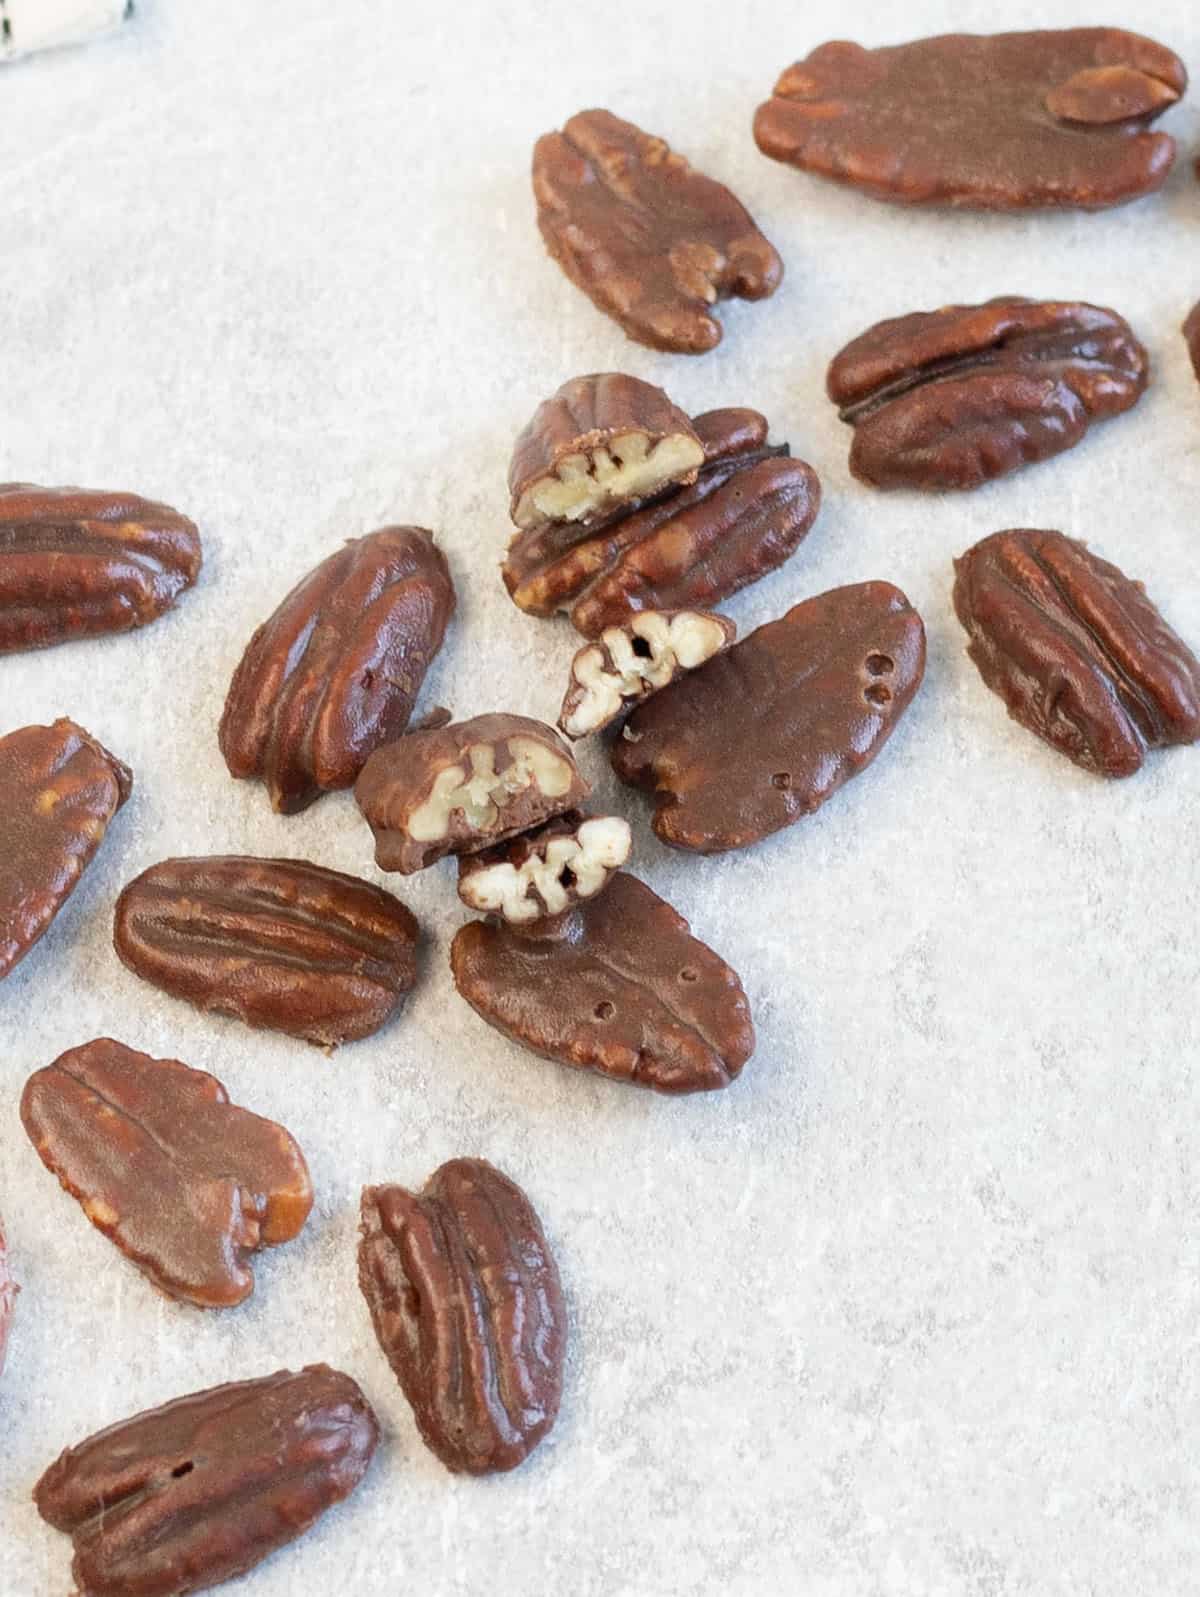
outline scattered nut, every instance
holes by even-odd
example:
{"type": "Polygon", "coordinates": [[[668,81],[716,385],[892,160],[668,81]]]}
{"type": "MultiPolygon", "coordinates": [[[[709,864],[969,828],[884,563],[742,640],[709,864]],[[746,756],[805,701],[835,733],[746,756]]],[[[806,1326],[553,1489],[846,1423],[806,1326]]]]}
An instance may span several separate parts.
{"type": "Polygon", "coordinates": [[[637,614],[625,625],[605,628],[597,641],[579,650],[572,661],[570,685],[564,699],[558,725],[569,738],[578,739],[600,731],[634,704],[644,700],[686,671],[694,670],[734,640],[737,628],[733,622],[709,612],[648,610],[637,614]]]}
{"type": "Polygon", "coordinates": [[[615,816],[587,817],[575,812],[558,816],[534,832],[522,834],[499,846],[459,857],[459,899],[476,911],[492,914],[512,924],[526,924],[549,915],[557,915],[578,901],[595,897],[607,885],[613,872],[625,864],[633,847],[631,830],[625,819],[615,816]]]}

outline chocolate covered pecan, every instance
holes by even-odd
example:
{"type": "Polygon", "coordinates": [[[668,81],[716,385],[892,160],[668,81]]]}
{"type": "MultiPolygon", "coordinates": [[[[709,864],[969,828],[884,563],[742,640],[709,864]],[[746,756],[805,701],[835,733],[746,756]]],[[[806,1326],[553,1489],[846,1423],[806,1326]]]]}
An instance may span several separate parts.
{"type": "Polygon", "coordinates": [[[224,1086],[212,1076],[174,1060],[155,1060],[111,1039],[99,1039],[69,1051],[29,1078],[21,1099],[21,1120],[41,1159],[82,1207],[89,1220],[166,1294],[208,1308],[229,1307],[246,1299],[255,1287],[249,1261],[254,1250],[292,1240],[304,1226],[313,1202],[307,1165],[297,1144],[281,1126],[231,1104],[224,1086]]]}
{"type": "Polygon", "coordinates": [[[700,355],[720,342],[723,328],[711,310],[717,300],[733,296],[753,301],[772,295],[784,275],[781,259],[744,207],[724,185],[697,172],[661,138],[654,137],[603,109],[578,112],[560,131],[544,135],[534,147],[533,180],[540,229],[548,251],[571,280],[632,339],[656,349],[700,355]]]}
{"type": "Polygon", "coordinates": [[[952,306],[880,322],[845,347],[830,365],[826,387],[843,420],[855,428],[849,463],[855,477],[875,488],[968,489],[1075,446],[1093,422],[1132,408],[1144,391],[1150,374],[1147,354],[1124,319],[1111,310],[1074,302],[1039,302],[1003,296],[978,306],[952,306]]]}
{"type": "Polygon", "coordinates": [[[580,900],[592,898],[607,885],[613,873],[628,861],[633,840],[628,822],[617,816],[587,816],[571,811],[502,844],[459,858],[458,897],[473,910],[491,914],[513,924],[526,924],[548,915],[557,915],[580,900]]]}
{"type": "Polygon", "coordinates": [[[597,640],[578,651],[572,661],[570,682],[557,724],[574,740],[595,733],[686,671],[695,669],[736,638],[736,625],[725,618],[705,611],[642,611],[623,626],[606,627],[597,640]]]}
{"type": "Polygon", "coordinates": [[[148,624],[171,608],[179,594],[196,582],[202,559],[199,533],[192,522],[169,507],[131,494],[0,484],[0,654],[49,646],[76,639],[126,631],[148,624]]]}
{"type": "Polygon", "coordinates": [[[639,880],[621,871],[602,894],[524,930],[477,920],[461,927],[452,944],[451,963],[458,992],[491,1026],[540,1056],[669,1094],[723,1088],[738,1076],[756,1043],[747,1000],[735,971],[692,935],[685,919],[639,880]]]}
{"type": "Polygon", "coordinates": [[[102,841],[113,817],[130,795],[132,773],[77,724],[63,718],[50,726],[28,726],[0,738],[0,980],[6,975],[39,940],[73,891],[102,841]]]}
{"type": "Polygon", "coordinates": [[[74,1539],[73,1577],[79,1597],[173,1597],[208,1588],[246,1572],[308,1530],[327,1509],[349,1496],[365,1474],[380,1438],[376,1417],[352,1378],[321,1364],[225,1385],[183,1397],[105,1429],[63,1453],[38,1481],[33,1497],[42,1519],[74,1539]]]}
{"type": "Polygon", "coordinates": [[[9,1330],[18,1289],[13,1281],[8,1263],[6,1239],[2,1220],[0,1220],[0,1375],[4,1368],[9,1330]]]}
{"type": "Polygon", "coordinates": [[[414,1412],[417,1425],[428,1446],[451,1471],[479,1474],[512,1469],[522,1462],[552,1427],[560,1404],[568,1323],[557,1270],[536,1212],[521,1189],[492,1165],[480,1159],[455,1159],[439,1167],[419,1194],[395,1185],[363,1189],[358,1277],[379,1341],[414,1412]]]}
{"type": "Polygon", "coordinates": [[[694,483],[667,490],[649,503],[622,507],[582,529],[535,529],[515,535],[503,568],[504,582],[516,605],[530,613],[548,617],[562,608],[585,637],[596,637],[606,626],[621,626],[640,611],[707,608],[772,571],[790,557],[813,524],[820,505],[820,486],[815,472],[803,462],[790,458],[787,445],[767,445],[768,421],[756,411],[731,407],[695,416],[693,426],[704,447],[704,463],[694,483]]]}
{"type": "Polygon", "coordinates": [[[1004,700],[1011,717],[1084,768],[1109,777],[1125,777],[1139,770],[1148,749],[1200,740],[1200,661],[1163,620],[1139,583],[1061,532],[1022,529],[999,532],[983,540],[955,562],[954,607],[970,639],[968,651],[986,684],[1004,700]]]}
{"type": "Polygon", "coordinates": [[[984,35],[953,34],[872,50],[844,41],[829,42],[786,70],[755,117],[754,136],[764,154],[885,200],[997,210],[1061,207],[1097,209],[1125,202],[1161,188],[1175,159],[1175,140],[1148,125],[1185,92],[1188,74],[1179,58],[1156,41],[1118,29],[1094,27],[984,35]]]}
{"type": "Polygon", "coordinates": [[[219,744],[232,776],[263,780],[275,810],[291,814],[309,807],[323,792],[351,786],[372,750],[404,733],[427,670],[438,651],[455,605],[455,591],[444,556],[425,529],[397,525],[348,543],[308,574],[254,634],[232,680],[219,729],[219,744]]]}
{"type": "Polygon", "coordinates": [[[1183,331],[1196,377],[1200,382],[1200,303],[1198,303],[1190,313],[1183,326],[1183,331]]]}
{"type": "Polygon", "coordinates": [[[375,1033],[392,1016],[415,981],[415,949],[419,934],[415,918],[393,895],[360,879],[299,860],[214,856],[166,860],[149,868],[124,889],[115,907],[114,946],[122,961],[138,976],[206,1011],[232,1016],[251,1026],[277,1030],[328,1047],[375,1033]]]}
{"type": "Polygon", "coordinates": [[[571,755],[555,731],[544,723],[515,715],[491,714],[410,735],[375,752],[368,761],[355,787],[356,800],[376,839],[376,862],[381,869],[409,874],[423,869],[448,854],[472,853],[527,831],[555,815],[575,808],[589,791],[571,755]]]}
{"type": "Polygon", "coordinates": [[[694,852],[711,853],[746,847],[810,814],[876,757],[921,684],[925,661],[925,635],[921,619],[900,591],[887,583],[875,582],[840,588],[807,600],[636,708],[612,749],[612,767],[623,781],[652,791],[656,801],[653,829],[664,843],[694,852]]]}

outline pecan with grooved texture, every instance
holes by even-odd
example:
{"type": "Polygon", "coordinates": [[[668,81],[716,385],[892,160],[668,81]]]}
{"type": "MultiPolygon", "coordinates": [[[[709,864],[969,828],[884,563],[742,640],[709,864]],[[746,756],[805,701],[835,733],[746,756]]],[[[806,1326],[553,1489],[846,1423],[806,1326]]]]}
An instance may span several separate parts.
{"type": "Polygon", "coordinates": [[[970,638],[969,653],[986,684],[1006,702],[1010,716],[1084,768],[1109,777],[1129,776],[1141,768],[1146,750],[1200,740],[1200,661],[1162,619],[1141,585],[1061,532],[1022,529],[999,532],[981,541],[956,561],[955,609],[970,638]]]}
{"type": "Polygon", "coordinates": [[[2,1221],[0,1221],[0,1374],[3,1373],[9,1329],[18,1289],[13,1281],[8,1265],[6,1240],[2,1221]]]}
{"type": "Polygon", "coordinates": [[[425,529],[396,526],[349,542],[306,576],[254,635],[232,679],[219,729],[220,748],[234,777],[262,779],[276,811],[293,814],[310,806],[323,792],[352,786],[368,755],[377,747],[403,735],[428,668],[438,651],[455,605],[455,592],[444,556],[425,529]]]}
{"type": "Polygon", "coordinates": [[[124,889],[115,908],[114,945],[122,961],[138,976],[206,1011],[232,1016],[251,1026],[278,1030],[327,1047],[375,1033],[392,1015],[415,981],[416,920],[393,895],[360,879],[299,860],[214,856],[166,860],[149,868],[124,889]]]}
{"type": "Polygon", "coordinates": [[[313,1203],[309,1171],[299,1148],[283,1127],[230,1103],[224,1087],[214,1077],[175,1060],[155,1060],[111,1039],[99,1039],[67,1052],[28,1079],[21,1100],[21,1120],[40,1157],[93,1222],[162,1292],[205,1308],[229,1307],[249,1297],[255,1284],[248,1260],[256,1249],[292,1240],[303,1227],[313,1203]]]}
{"type": "Polygon", "coordinates": [[[325,1511],[351,1494],[367,1471],[380,1437],[377,1420],[359,1386],[348,1376],[321,1364],[256,1379],[226,1384],[180,1398],[104,1429],[62,1454],[38,1481],[33,1498],[43,1520],[74,1539],[73,1575],[79,1597],[180,1597],[245,1573],[308,1530],[325,1511]]]}
{"type": "Polygon", "coordinates": [[[525,924],[549,915],[558,915],[575,903],[593,897],[606,886],[613,872],[626,864],[633,844],[629,824],[618,816],[585,816],[575,811],[556,817],[538,829],[517,836],[500,845],[459,858],[458,897],[472,909],[494,915],[513,924],[525,924]]]}
{"type": "Polygon", "coordinates": [[[169,507],[129,494],[0,484],[0,654],[45,647],[76,639],[126,631],[150,623],[171,608],[179,594],[195,582],[201,566],[201,542],[195,524],[169,507]]]}
{"type": "Polygon", "coordinates": [[[560,1404],[567,1324],[557,1268],[532,1205],[516,1184],[484,1160],[459,1158],[440,1166],[419,1195],[395,1185],[363,1189],[358,1277],[379,1341],[407,1397],[425,1442],[451,1471],[479,1474],[512,1469],[522,1462],[552,1427],[560,1404]]]}

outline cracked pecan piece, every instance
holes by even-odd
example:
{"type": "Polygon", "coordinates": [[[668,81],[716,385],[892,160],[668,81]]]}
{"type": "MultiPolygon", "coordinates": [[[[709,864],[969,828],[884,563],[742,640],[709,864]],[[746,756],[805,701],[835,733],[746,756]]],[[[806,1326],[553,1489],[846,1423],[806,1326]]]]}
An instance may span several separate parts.
{"type": "Polygon", "coordinates": [[[418,527],[392,526],[347,543],[307,575],[254,634],[232,679],[219,729],[219,745],[232,776],[264,781],[274,810],[289,814],[304,810],[325,792],[351,787],[371,751],[404,733],[428,668],[437,654],[457,601],[448,566],[430,533],[418,527]]]}
{"type": "Polygon", "coordinates": [[[649,790],[656,800],[653,829],[664,844],[706,854],[747,847],[811,814],[878,755],[921,684],[925,662],[925,633],[920,617],[898,589],[881,581],[839,588],[801,603],[636,708],[611,751],[612,768],[623,782],[649,790]]]}
{"type": "Polygon", "coordinates": [[[1175,159],[1175,140],[1148,125],[1186,92],[1187,73],[1179,57],[1151,39],[1114,28],[1080,28],[985,35],[951,34],[869,51],[845,40],[827,43],[785,71],[754,120],[754,138],[765,155],[888,201],[1006,211],[1052,207],[1099,209],[1133,200],[1161,188],[1175,159]]]}
{"type": "Polygon", "coordinates": [[[1198,303],[1190,313],[1183,326],[1183,332],[1196,377],[1200,382],[1200,303],[1198,303]]]}
{"type": "Polygon", "coordinates": [[[18,1289],[12,1277],[8,1263],[6,1239],[2,1220],[0,1220],[0,1375],[4,1368],[9,1331],[18,1289]]]}
{"type": "Polygon", "coordinates": [[[131,794],[131,771],[73,721],[61,719],[49,726],[28,726],[0,738],[0,981],[6,976],[46,932],[100,846],[111,820],[131,794]]]}
{"type": "Polygon", "coordinates": [[[532,829],[557,814],[575,809],[590,791],[558,734],[544,723],[515,715],[490,714],[412,734],[375,752],[365,766],[354,791],[357,802],[376,839],[376,863],[381,870],[413,874],[447,855],[475,852],[532,829]]]}
{"type": "Polygon", "coordinates": [[[461,927],[452,944],[451,965],[458,992],[490,1026],[539,1056],[668,1094],[723,1088],[736,1078],[754,1050],[755,1040],[748,1002],[737,974],[711,950],[692,936],[687,921],[640,880],[620,871],[603,894],[524,930],[477,920],[461,927]]]}
{"type": "Polygon", "coordinates": [[[736,624],[714,613],[691,611],[644,611],[634,616],[626,625],[605,628],[596,641],[576,652],[558,724],[567,736],[576,740],[602,730],[629,709],[686,672],[698,668],[736,638],[736,624]]]}
{"type": "Polygon", "coordinates": [[[513,924],[527,924],[544,917],[559,914],[581,900],[593,898],[606,887],[613,873],[627,862],[632,848],[632,833],[627,821],[617,816],[589,816],[574,811],[555,818],[533,832],[524,833],[501,845],[459,858],[458,897],[469,907],[513,924]]]}
{"type": "Polygon", "coordinates": [[[645,610],[707,609],[777,568],[790,557],[813,525],[820,507],[820,484],[810,465],[790,457],[787,445],[769,446],[767,418],[748,408],[726,408],[701,414],[692,420],[705,454],[695,482],[670,488],[648,502],[623,506],[584,528],[553,527],[516,533],[501,572],[510,597],[523,611],[543,617],[566,609],[575,628],[589,639],[645,610]]]}
{"type": "Polygon", "coordinates": [[[551,1430],[560,1405],[568,1323],[557,1267],[535,1210],[519,1187],[487,1161],[463,1158],[443,1163],[418,1194],[397,1185],[365,1188],[362,1195],[358,1274],[377,1338],[411,1406],[423,1440],[450,1471],[477,1474],[514,1469],[551,1430]]]}
{"type": "Polygon", "coordinates": [[[1140,584],[1059,531],[1020,529],[999,532],[981,541],[955,562],[954,608],[969,637],[968,652],[988,687],[1005,701],[1010,716],[1086,770],[1117,779],[1140,770],[1147,750],[1200,740],[1200,661],[1162,618],[1140,584]]]}
{"type": "Polygon", "coordinates": [[[63,1453],[38,1481],[33,1498],[42,1519],[74,1540],[73,1576],[79,1597],[174,1597],[208,1588],[247,1572],[309,1529],[326,1510],[350,1495],[367,1471],[380,1437],[377,1419],[358,1385],[348,1376],[321,1364],[296,1373],[284,1370],[263,1378],[226,1384],[180,1398],[105,1429],[63,1453]]]}
{"type": "Polygon", "coordinates": [[[1018,297],[1001,297],[977,306],[954,306],[879,322],[845,347],[828,367],[827,390],[843,421],[854,428],[849,467],[857,479],[879,489],[966,490],[1069,449],[1081,440],[1091,423],[1130,409],[1144,393],[1149,377],[1148,355],[1123,318],[1109,309],[1073,302],[1037,302],[1018,297]]]}
{"type": "Polygon", "coordinates": [[[328,1048],[375,1033],[392,1017],[415,981],[418,924],[406,907],[393,895],[366,881],[300,860],[215,856],[166,860],[150,867],[124,889],[115,907],[114,946],[123,963],[139,977],[205,1011],[230,1016],[253,1027],[277,1030],[328,1048]]]}
{"type": "Polygon", "coordinates": [[[123,632],[151,623],[172,607],[179,595],[196,581],[202,562],[200,536],[193,522],[169,507],[133,495],[71,488],[49,489],[27,484],[4,484],[0,486],[0,654],[46,647],[77,639],[123,632]]]}
{"type": "Polygon", "coordinates": [[[599,108],[575,114],[560,132],[547,133],[536,143],[533,159],[533,184],[541,233],[548,251],[572,282],[636,342],[669,352],[702,354],[721,342],[722,328],[712,309],[718,300],[733,297],[756,301],[773,294],[783,277],[783,262],[757,227],[748,211],[724,185],[693,170],[666,142],[599,108]]]}
{"type": "Polygon", "coordinates": [[[20,1104],[21,1122],[44,1164],[80,1203],[87,1217],[165,1294],[207,1308],[229,1307],[244,1301],[255,1288],[249,1259],[256,1250],[294,1239],[309,1216],[313,1196],[307,1165],[297,1144],[283,1127],[230,1103],[225,1087],[214,1077],[175,1060],[156,1060],[111,1039],[99,1039],[67,1052],[28,1079],[20,1104]]]}

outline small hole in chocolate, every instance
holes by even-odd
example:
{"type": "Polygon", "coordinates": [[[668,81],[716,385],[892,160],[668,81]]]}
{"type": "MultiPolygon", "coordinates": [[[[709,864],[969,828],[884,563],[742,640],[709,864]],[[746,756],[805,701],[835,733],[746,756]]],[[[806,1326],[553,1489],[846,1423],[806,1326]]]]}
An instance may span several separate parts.
{"type": "Polygon", "coordinates": [[[605,1000],[598,1004],[594,1011],[595,1019],[606,1021],[613,1017],[615,1013],[615,1006],[612,1002],[605,1000]]]}
{"type": "Polygon", "coordinates": [[[886,706],[891,700],[892,696],[891,691],[881,683],[874,683],[866,688],[864,696],[872,704],[879,707],[886,706]]]}
{"type": "Polygon", "coordinates": [[[185,1461],[172,1470],[172,1476],[177,1479],[185,1477],[193,1471],[195,1464],[191,1461],[185,1461]]]}
{"type": "Polygon", "coordinates": [[[653,651],[648,641],[639,635],[635,635],[632,641],[632,652],[637,656],[641,658],[651,658],[653,651]]]}
{"type": "Polygon", "coordinates": [[[782,772],[772,776],[771,781],[774,787],[781,790],[786,790],[790,788],[792,779],[790,773],[782,772]]]}
{"type": "Polygon", "coordinates": [[[699,974],[693,967],[685,967],[680,971],[679,976],[680,980],[686,983],[693,983],[699,979],[699,974]]]}
{"type": "Polygon", "coordinates": [[[866,670],[872,676],[877,677],[891,674],[894,669],[894,661],[886,655],[876,653],[870,655],[866,661],[866,670]]]}

